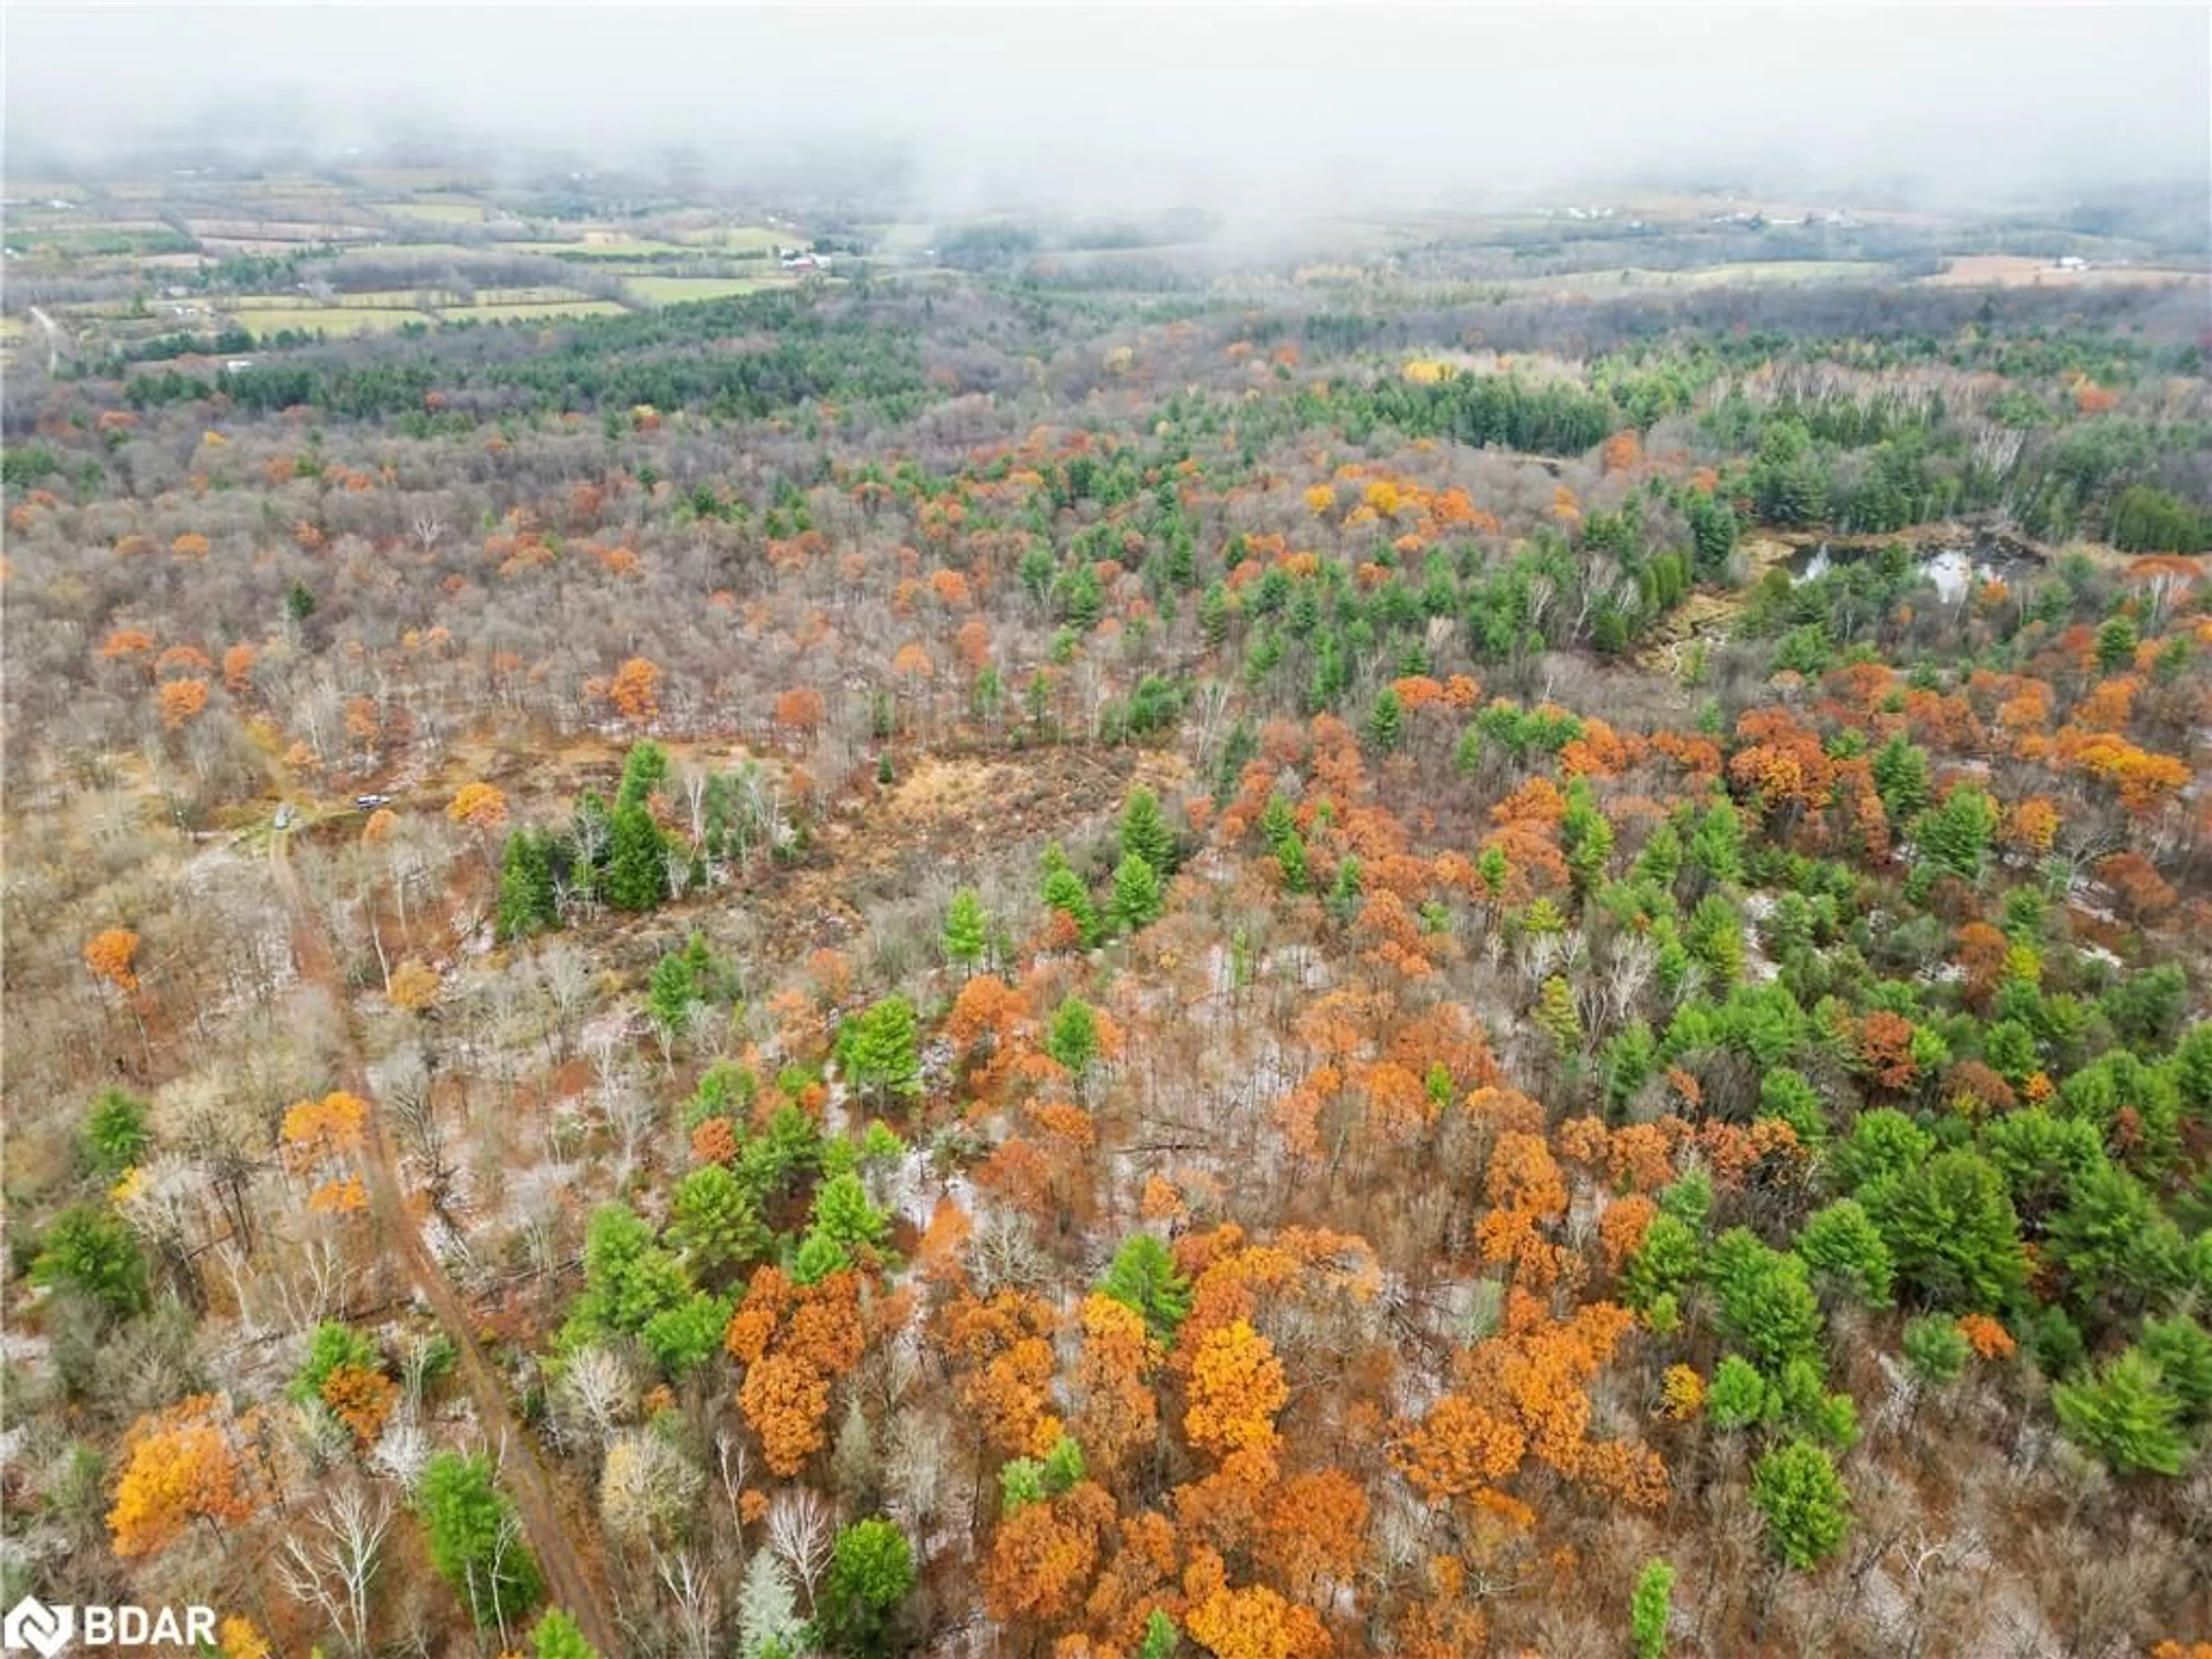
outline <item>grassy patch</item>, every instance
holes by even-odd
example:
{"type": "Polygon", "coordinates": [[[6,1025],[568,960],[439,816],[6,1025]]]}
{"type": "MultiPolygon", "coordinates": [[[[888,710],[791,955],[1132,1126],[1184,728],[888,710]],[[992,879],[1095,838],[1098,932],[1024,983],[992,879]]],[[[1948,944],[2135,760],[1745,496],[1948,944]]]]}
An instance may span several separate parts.
{"type": "Polygon", "coordinates": [[[434,201],[411,200],[376,204],[376,210],[390,216],[435,223],[472,224],[483,222],[488,210],[480,204],[455,201],[434,201]]]}
{"type": "Polygon", "coordinates": [[[257,336],[284,330],[319,331],[341,337],[360,332],[393,331],[410,323],[428,324],[431,319],[418,310],[393,308],[302,307],[295,308],[240,310],[232,319],[257,336]]]}
{"type": "Polygon", "coordinates": [[[599,300],[575,300],[533,304],[484,305],[450,310],[442,314],[448,322],[472,319],[482,321],[546,321],[571,317],[619,314],[626,309],[617,301],[599,300]]]}
{"type": "Polygon", "coordinates": [[[704,277],[635,276],[626,278],[625,288],[641,302],[653,305],[666,305],[729,297],[757,292],[781,284],[761,279],[740,277],[704,277]]]}
{"type": "Polygon", "coordinates": [[[697,251],[677,243],[649,239],[616,238],[595,241],[526,241],[502,244],[504,251],[572,258],[622,259],[662,254],[681,254],[697,251]]]}
{"type": "Polygon", "coordinates": [[[779,231],[759,226],[714,227],[686,238],[691,245],[702,247],[769,252],[781,246],[792,246],[799,240],[796,230],[779,231]]]}

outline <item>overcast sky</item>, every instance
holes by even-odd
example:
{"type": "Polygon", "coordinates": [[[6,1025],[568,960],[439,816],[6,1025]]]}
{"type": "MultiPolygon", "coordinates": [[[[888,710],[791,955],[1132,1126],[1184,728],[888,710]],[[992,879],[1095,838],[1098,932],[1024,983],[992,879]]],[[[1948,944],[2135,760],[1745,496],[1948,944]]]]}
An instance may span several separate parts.
{"type": "Polygon", "coordinates": [[[1328,8],[769,9],[45,6],[5,5],[5,124],[13,172],[46,145],[81,152],[191,128],[258,134],[264,126],[326,144],[374,143],[441,122],[520,147],[553,143],[612,161],[688,143],[725,178],[823,143],[901,145],[933,205],[954,206],[1009,185],[1090,206],[1252,198],[1275,209],[1360,197],[1411,205],[1449,193],[1601,180],[1685,169],[1842,187],[1907,179],[1954,192],[2084,190],[2106,180],[2201,180],[2212,172],[2212,6],[1949,7],[1328,8]]]}

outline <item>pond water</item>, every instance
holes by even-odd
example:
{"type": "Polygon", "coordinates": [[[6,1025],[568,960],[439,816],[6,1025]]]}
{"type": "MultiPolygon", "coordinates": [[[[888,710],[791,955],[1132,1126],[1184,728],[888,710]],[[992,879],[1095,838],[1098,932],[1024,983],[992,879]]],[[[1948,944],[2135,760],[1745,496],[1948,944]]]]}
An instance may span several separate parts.
{"type": "MultiPolygon", "coordinates": [[[[1918,571],[1936,587],[1939,599],[1948,605],[1966,599],[1975,582],[1996,580],[2014,584],[2030,575],[2039,568],[2035,561],[1990,544],[1920,548],[1912,556],[1918,571]]],[[[1840,565],[1864,562],[1880,556],[1877,550],[1835,551],[1826,543],[1798,550],[1787,565],[1793,585],[1826,576],[1840,565]]]]}

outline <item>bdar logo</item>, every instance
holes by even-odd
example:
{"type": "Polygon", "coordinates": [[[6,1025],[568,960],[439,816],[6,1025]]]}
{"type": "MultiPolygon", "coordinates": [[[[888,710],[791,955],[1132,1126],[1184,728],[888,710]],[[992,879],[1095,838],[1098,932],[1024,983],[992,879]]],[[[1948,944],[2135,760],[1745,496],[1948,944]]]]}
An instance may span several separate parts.
{"type": "Polygon", "coordinates": [[[10,1649],[31,1648],[46,1659],[53,1659],[70,1642],[74,1632],[74,1608],[69,1606],[49,1607],[27,1594],[0,1620],[0,1644],[10,1649]]]}

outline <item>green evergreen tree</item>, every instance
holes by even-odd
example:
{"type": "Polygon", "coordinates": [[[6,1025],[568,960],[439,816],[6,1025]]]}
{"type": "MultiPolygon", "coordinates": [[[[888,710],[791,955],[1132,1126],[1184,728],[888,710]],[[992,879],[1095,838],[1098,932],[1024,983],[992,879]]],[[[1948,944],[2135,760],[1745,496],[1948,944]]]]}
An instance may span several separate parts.
{"type": "Polygon", "coordinates": [[[1972,785],[1954,785],[1939,805],[1922,816],[1914,831],[1915,844],[1929,865],[1972,883],[1979,879],[1999,821],[1998,809],[1989,795],[1972,785]]]}
{"type": "Polygon", "coordinates": [[[1725,1355],[1714,1370],[1706,1394],[1706,1410],[1716,1427],[1726,1432],[1746,1429],[1763,1420],[1766,1415],[1769,1389],[1758,1368],[1738,1354],[1725,1355]]]}
{"type": "Polygon", "coordinates": [[[1097,939],[1098,920],[1089,891],[1067,863],[1057,843],[1048,846],[1044,855],[1041,896],[1047,908],[1066,915],[1073,925],[1079,942],[1087,946],[1097,939]]]}
{"type": "Polygon", "coordinates": [[[1135,1659],[1175,1659],[1180,1644],[1180,1633],[1174,1621],[1164,1610],[1155,1607],[1148,1616],[1143,1636],[1135,1659]]]}
{"type": "Polygon", "coordinates": [[[1395,752],[1403,741],[1405,717],[1403,705],[1395,689],[1386,686],[1377,696],[1370,710],[1366,727],[1370,740],[1379,751],[1385,754],[1395,752]]]}
{"type": "Polygon", "coordinates": [[[888,1653],[890,1625],[896,1608],[914,1588],[916,1574],[908,1539],[891,1522],[872,1516],[841,1528],[836,1535],[822,1595],[823,1632],[836,1646],[866,1659],[888,1653]]]}
{"type": "Polygon", "coordinates": [[[1170,1344],[1191,1307],[1192,1285],[1177,1269],[1167,1246],[1152,1234],[1140,1232],[1131,1235],[1118,1249],[1107,1273],[1097,1285],[1098,1291],[1140,1314],[1150,1333],[1163,1344],[1170,1344]]]}
{"type": "Polygon", "coordinates": [[[1808,1219],[1796,1242],[1796,1249],[1819,1277],[1840,1285],[1858,1300],[1869,1307],[1887,1307],[1892,1298],[1895,1268],[1887,1244],[1861,1203],[1846,1197],[1828,1205],[1808,1219]]]}
{"type": "Polygon", "coordinates": [[[971,888],[963,888],[956,891],[949,903],[942,934],[942,946],[946,960],[971,974],[987,954],[989,923],[978,894],[971,888]]]}
{"type": "Polygon", "coordinates": [[[647,1010],[660,1036],[665,1051],[689,1026],[696,997],[693,968],[684,954],[673,951],[659,959],[649,978],[647,1001],[647,1010]]]}
{"type": "Polygon", "coordinates": [[[2025,1271],[2018,1222],[2001,1176],[1985,1158],[1970,1151],[1938,1153],[1920,1166],[1874,1182],[1858,1194],[1890,1248],[1899,1280],[1941,1304],[1968,1311],[1996,1311],[2012,1306],[2025,1290],[2025,1271]]]}
{"type": "Polygon", "coordinates": [[[2052,1389],[2052,1404],[2065,1434],[2121,1474],[2149,1473],[2170,1476],[2178,1475],[2189,1447],[2179,1427],[2182,1403],[2166,1381],[2156,1362],[2140,1348],[2130,1347],[2109,1360],[2094,1376],[2059,1383],[2052,1389]]]}
{"type": "Polygon", "coordinates": [[[864,1012],[842,1023],[836,1045],[837,1058],[856,1088],[872,1101],[918,1098],[924,1091],[918,1053],[918,1030],[914,1006],[902,996],[894,994],[878,1002],[864,1012]]]}
{"type": "Polygon", "coordinates": [[[496,915],[498,938],[507,942],[555,927],[557,918],[556,895],[547,837],[524,827],[509,835],[504,848],[496,915]]]}
{"type": "Polygon", "coordinates": [[[479,1626],[508,1627],[527,1614],[541,1601],[544,1589],[537,1565],[525,1544],[511,1501],[496,1488],[487,1459],[443,1451],[428,1459],[420,1479],[416,1502],[431,1561],[479,1626]]]}
{"type": "Polygon", "coordinates": [[[658,1367],[671,1380],[679,1382],[721,1351],[734,1305],[731,1297],[696,1292],[683,1301],[649,1317],[638,1332],[640,1342],[658,1367]]]}
{"type": "Polygon", "coordinates": [[[1752,1498],[1765,1519],[1770,1547],[1778,1557],[1800,1571],[1809,1571],[1839,1550],[1850,1524],[1849,1496],[1827,1452],[1800,1441],[1773,1447],[1753,1466],[1752,1498]]]}
{"type": "Polygon", "coordinates": [[[1631,1600],[1631,1626],[1636,1659],[1664,1659],[1672,1589],[1675,1576],[1674,1568],[1663,1559],[1648,1561],[1639,1574],[1631,1600]]]}
{"type": "Polygon", "coordinates": [[[634,912],[650,911],[666,900],[669,891],[664,836],[641,800],[617,805],[610,821],[608,870],[605,887],[606,902],[617,909],[634,912]]]}
{"type": "Polygon", "coordinates": [[[1583,1030],[1571,988],[1564,975],[1553,975],[1543,981],[1533,1020],[1549,1036],[1562,1055],[1579,1052],[1583,1030]]]}
{"type": "Polygon", "coordinates": [[[1163,878],[1172,873],[1176,860],[1175,836],[1165,818],[1156,793],[1141,786],[1131,791],[1120,823],[1120,848],[1122,858],[1138,857],[1163,878]]]}
{"type": "Polygon", "coordinates": [[[152,1134],[146,1123],[147,1103],[122,1090],[112,1086],[103,1089],[88,1111],[80,1131],[80,1139],[87,1160],[99,1176],[112,1180],[139,1163],[152,1144],[152,1134]]]}
{"type": "Polygon", "coordinates": [[[1650,1308],[1662,1296],[1674,1294],[1700,1268],[1702,1250],[1696,1231],[1680,1218],[1663,1212],[1652,1218],[1636,1252],[1628,1260],[1622,1274],[1623,1296],[1628,1305],[1642,1312],[1650,1308]]]}
{"type": "Polygon", "coordinates": [[[869,1201],[860,1177],[849,1171],[826,1180],[817,1191],[812,1212],[812,1231],[840,1245],[848,1255],[879,1246],[890,1234],[889,1218],[869,1201]]]}
{"type": "Polygon", "coordinates": [[[1218,650],[1225,641],[1229,629],[1231,609],[1226,591],[1221,581],[1215,581],[1208,586],[1201,600],[1199,611],[1199,625],[1201,636],[1209,650],[1218,650]]]}
{"type": "Polygon", "coordinates": [[[693,1290],[676,1255],[657,1244],[652,1227],[624,1203],[615,1201],[599,1206],[587,1224],[584,1254],[585,1288],[572,1309],[563,1337],[572,1342],[590,1340],[605,1333],[635,1333],[654,1315],[682,1304],[693,1290]]]}
{"type": "Polygon", "coordinates": [[[1711,805],[1699,819],[1686,851],[1688,863],[1714,884],[1732,884],[1742,879],[1744,839],[1741,819],[1732,804],[1723,799],[1711,805]]]}
{"type": "Polygon", "coordinates": [[[677,1182],[672,1197],[670,1235],[695,1277],[706,1279],[756,1259],[765,1249],[769,1239],[754,1198],[737,1176],[721,1164],[705,1164],[690,1171],[677,1182]]]}
{"type": "Polygon", "coordinates": [[[2143,1322],[2139,1346],[2158,1366],[2165,1383],[2179,1402],[2185,1419],[2196,1424],[2212,1416],[2212,1335],[2197,1319],[2184,1312],[2165,1318],[2149,1318],[2143,1322]]]}
{"type": "Polygon", "coordinates": [[[1164,902],[1160,875],[1150,862],[1133,853],[1123,857],[1115,870],[1109,917],[1117,930],[1134,933],[1158,919],[1164,902]]]}
{"type": "Polygon", "coordinates": [[[1963,1375],[1972,1357],[1972,1345],[1953,1320],[1939,1316],[1921,1316],[1907,1321],[1903,1334],[1902,1349],[1911,1376],[1923,1387],[1946,1387],[1963,1375]]]}
{"type": "Polygon", "coordinates": [[[626,755],[623,778],[619,785],[615,805],[617,811],[626,805],[644,805],[652,795],[657,793],[668,776],[669,764],[666,754],[658,744],[648,740],[635,743],[626,755]]]}
{"type": "Polygon", "coordinates": [[[2132,618],[2124,614],[2111,617],[2099,627],[2095,638],[2096,659],[2100,672],[2106,674],[2117,673],[2132,663],[2139,640],[2138,631],[2132,618]]]}
{"type": "Polygon", "coordinates": [[[1792,1358],[1819,1357],[1824,1322],[1811,1290],[1805,1261],[1793,1253],[1772,1249],[1740,1226],[1720,1236],[1707,1252],[1705,1273],[1719,1302],[1719,1324],[1724,1334],[1744,1346],[1769,1373],[1778,1372],[1792,1358]]]}
{"type": "Polygon", "coordinates": [[[1046,1047],[1048,1054],[1072,1074],[1080,1079],[1098,1055],[1099,1042],[1096,1015],[1091,1006],[1081,999],[1070,997],[1060,1005],[1051,1021],[1047,1036],[1046,1047]]]}
{"type": "Polygon", "coordinates": [[[532,1633],[532,1659],[602,1659],[597,1650],[589,1645],[574,1619],[560,1608],[548,1609],[532,1633]]]}
{"type": "Polygon", "coordinates": [[[1889,822],[1897,827],[1908,824],[1929,805],[1934,799],[1933,776],[1928,752],[1900,734],[1893,736],[1874,756],[1870,769],[1889,822]]]}
{"type": "Polygon", "coordinates": [[[147,1265],[136,1234],[122,1218],[98,1205],[79,1204],[63,1210],[43,1233],[29,1273],[33,1284],[74,1291],[114,1316],[127,1316],[143,1312],[150,1304],[147,1265]]]}

